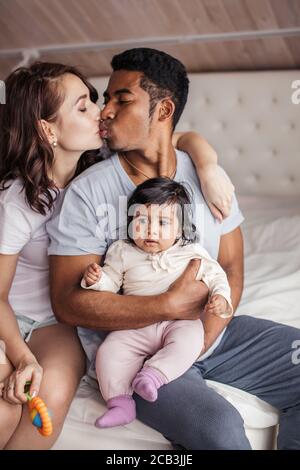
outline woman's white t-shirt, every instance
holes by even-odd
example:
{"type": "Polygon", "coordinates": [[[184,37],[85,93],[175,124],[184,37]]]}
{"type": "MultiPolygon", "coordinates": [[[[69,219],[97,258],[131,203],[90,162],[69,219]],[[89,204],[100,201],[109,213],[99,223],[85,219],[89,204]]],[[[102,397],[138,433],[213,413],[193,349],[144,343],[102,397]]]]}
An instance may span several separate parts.
{"type": "Polygon", "coordinates": [[[49,239],[46,230],[46,223],[51,216],[51,212],[44,216],[32,210],[27,203],[25,198],[25,194],[22,190],[22,181],[19,179],[15,179],[7,190],[0,191],[0,254],[10,255],[19,253],[16,271],[9,294],[9,302],[16,315],[23,315],[35,321],[42,322],[49,319],[54,316],[51,306],[49,290],[49,265],[47,251],[49,243],[49,239]]]}

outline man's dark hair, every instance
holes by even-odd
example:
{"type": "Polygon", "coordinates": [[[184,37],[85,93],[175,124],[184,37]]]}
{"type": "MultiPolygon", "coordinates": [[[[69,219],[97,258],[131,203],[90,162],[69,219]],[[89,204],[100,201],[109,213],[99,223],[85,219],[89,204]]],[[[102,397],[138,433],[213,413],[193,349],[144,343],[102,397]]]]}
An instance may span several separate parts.
{"type": "Polygon", "coordinates": [[[150,117],[152,117],[155,108],[159,100],[169,97],[173,100],[175,107],[172,124],[174,130],[184,109],[187,99],[189,87],[189,81],[185,67],[179,60],[162,51],[148,48],[134,48],[123,52],[113,57],[111,64],[113,71],[123,70],[132,71],[137,71],[143,73],[140,83],[140,87],[148,93],[150,97],[150,117]]]}
{"type": "Polygon", "coordinates": [[[183,245],[198,241],[198,237],[196,233],[196,228],[193,222],[193,215],[191,207],[191,199],[188,190],[181,184],[169,178],[164,177],[150,178],[138,186],[137,186],[128,201],[127,208],[127,231],[128,241],[133,244],[135,243],[131,237],[130,230],[131,224],[134,218],[134,213],[131,212],[135,205],[142,205],[147,206],[152,204],[161,205],[165,204],[168,205],[177,204],[178,211],[177,215],[182,231],[181,236],[183,245]]]}

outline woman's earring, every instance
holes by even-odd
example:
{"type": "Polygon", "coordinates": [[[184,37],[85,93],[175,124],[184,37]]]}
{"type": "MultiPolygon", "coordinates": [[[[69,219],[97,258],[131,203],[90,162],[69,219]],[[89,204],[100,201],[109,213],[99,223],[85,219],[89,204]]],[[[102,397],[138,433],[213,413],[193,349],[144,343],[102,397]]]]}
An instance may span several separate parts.
{"type": "Polygon", "coordinates": [[[57,141],[53,141],[52,145],[53,147],[57,147],[57,141]]]}

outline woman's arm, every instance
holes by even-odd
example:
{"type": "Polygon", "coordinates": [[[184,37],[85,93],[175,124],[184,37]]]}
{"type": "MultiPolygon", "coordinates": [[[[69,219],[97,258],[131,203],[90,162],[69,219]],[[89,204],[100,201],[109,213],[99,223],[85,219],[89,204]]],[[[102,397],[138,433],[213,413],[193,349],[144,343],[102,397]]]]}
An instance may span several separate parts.
{"type": "Polygon", "coordinates": [[[218,161],[217,155],[215,151],[205,139],[198,133],[193,131],[187,132],[175,132],[172,138],[172,142],[175,147],[190,154],[196,168],[200,170],[204,169],[208,166],[213,165],[217,165],[218,161]]]}
{"type": "MultiPolygon", "coordinates": [[[[3,343],[5,347],[5,352],[7,357],[13,365],[16,370],[23,370],[27,367],[37,364],[36,359],[21,336],[18,324],[14,313],[9,303],[8,298],[9,293],[14,277],[18,259],[18,254],[12,255],[6,255],[0,254],[0,270],[1,274],[0,295],[0,339],[3,343]]],[[[36,390],[39,386],[39,382],[33,381],[30,391],[36,390]]],[[[37,369],[39,372],[40,368],[38,365],[37,369]]],[[[27,400],[23,396],[23,400],[27,400]]]]}
{"type": "Polygon", "coordinates": [[[217,166],[218,158],[215,151],[206,140],[201,137],[198,133],[192,131],[183,133],[174,133],[172,139],[173,145],[179,149],[184,151],[189,154],[194,164],[201,183],[201,187],[203,194],[212,213],[220,222],[230,214],[232,198],[234,187],[229,179],[217,166]]]}
{"type": "Polygon", "coordinates": [[[9,293],[15,273],[18,257],[18,255],[4,255],[0,254],[0,270],[1,274],[0,295],[0,339],[4,342],[7,356],[11,363],[16,367],[19,362],[25,358],[33,358],[33,355],[21,336],[15,315],[8,301],[8,297],[9,293]]]}

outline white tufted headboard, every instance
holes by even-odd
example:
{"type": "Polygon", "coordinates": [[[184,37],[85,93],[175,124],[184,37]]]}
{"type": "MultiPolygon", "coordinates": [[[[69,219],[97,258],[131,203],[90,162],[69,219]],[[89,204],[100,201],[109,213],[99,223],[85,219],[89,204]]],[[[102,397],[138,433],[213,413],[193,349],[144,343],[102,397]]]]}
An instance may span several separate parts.
{"type": "MultiPolygon", "coordinates": [[[[300,194],[300,104],[293,104],[291,99],[293,91],[292,82],[300,79],[300,70],[288,71],[246,72],[197,74],[190,74],[190,92],[188,102],[177,128],[179,130],[197,130],[211,143],[218,153],[220,162],[232,179],[239,194],[272,195],[283,195],[300,194]]],[[[107,85],[108,78],[91,79],[101,94],[107,85]]]]}
{"type": "Polygon", "coordinates": [[[184,130],[194,129],[200,132],[217,150],[221,164],[230,175],[239,193],[248,194],[300,194],[300,106],[292,103],[291,96],[294,91],[291,87],[293,81],[300,78],[300,71],[243,72],[211,74],[195,74],[190,76],[191,81],[189,99],[178,129],[184,130]]]}

